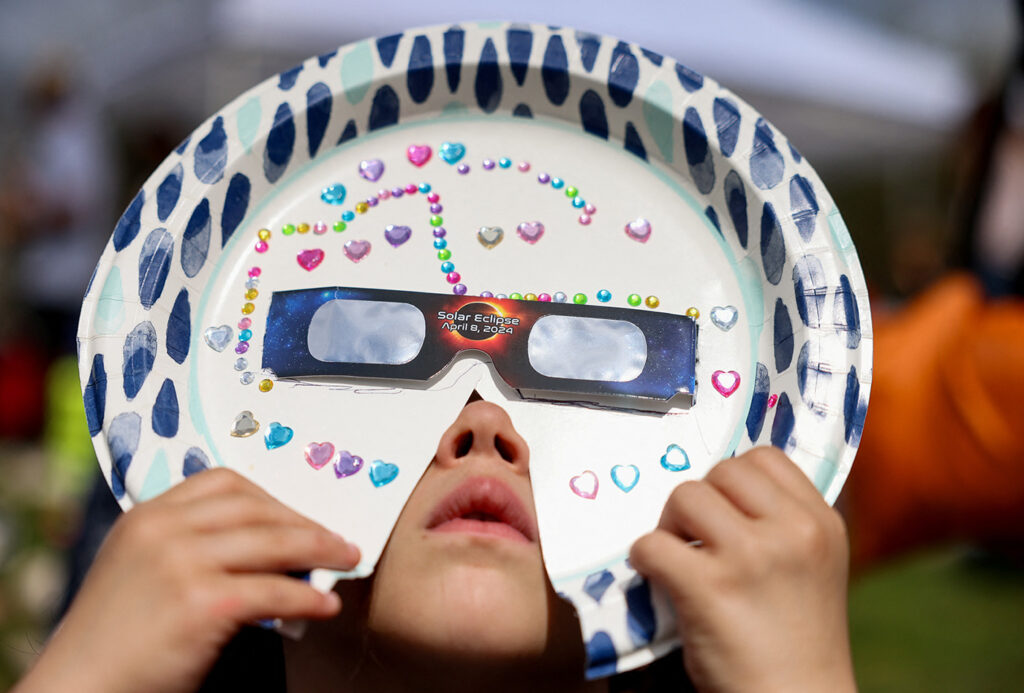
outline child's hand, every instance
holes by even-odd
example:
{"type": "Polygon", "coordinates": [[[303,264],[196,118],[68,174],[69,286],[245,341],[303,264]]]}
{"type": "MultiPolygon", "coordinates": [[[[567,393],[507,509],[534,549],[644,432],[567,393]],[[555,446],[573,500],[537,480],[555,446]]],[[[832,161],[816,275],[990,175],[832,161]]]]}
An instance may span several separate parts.
{"type": "Polygon", "coordinates": [[[317,567],[345,570],[355,567],[360,552],[338,536],[284,506],[254,484],[224,468],[199,473],[168,492],[131,510],[113,527],[67,617],[19,689],[20,693],[38,690],[118,693],[122,691],[170,692],[196,690],[226,644],[242,626],[263,618],[331,618],[341,609],[336,593],[322,594],[304,582],[283,573],[317,567]]]}
{"type": "Polygon", "coordinates": [[[855,690],[849,651],[846,603],[848,548],[843,520],[827,505],[810,481],[784,454],[773,448],[760,448],[716,465],[703,481],[689,481],[676,488],[666,505],[658,529],[635,542],[629,559],[637,570],[665,588],[671,596],[677,613],[685,666],[700,691],[828,691],[832,693],[855,690]],[[700,547],[686,543],[700,539],[700,547]]]}

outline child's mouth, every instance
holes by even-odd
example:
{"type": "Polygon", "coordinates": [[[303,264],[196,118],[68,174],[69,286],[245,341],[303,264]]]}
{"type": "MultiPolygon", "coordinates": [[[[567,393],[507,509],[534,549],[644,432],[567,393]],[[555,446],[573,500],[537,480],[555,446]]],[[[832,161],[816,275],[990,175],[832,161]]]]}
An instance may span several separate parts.
{"type": "Polygon", "coordinates": [[[464,482],[440,502],[431,515],[426,529],[444,533],[462,533],[510,540],[523,543],[530,543],[536,540],[537,532],[534,518],[527,511],[518,496],[504,483],[494,477],[473,477],[464,482]]]}

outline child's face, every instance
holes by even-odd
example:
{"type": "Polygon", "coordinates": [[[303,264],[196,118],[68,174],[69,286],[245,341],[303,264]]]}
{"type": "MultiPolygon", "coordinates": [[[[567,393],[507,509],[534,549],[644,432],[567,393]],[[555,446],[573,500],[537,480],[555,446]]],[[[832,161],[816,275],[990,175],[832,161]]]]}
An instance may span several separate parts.
{"type": "Polygon", "coordinates": [[[553,593],[543,564],[529,474],[530,452],[526,441],[518,434],[504,409],[474,394],[453,424],[442,434],[435,457],[402,512],[376,570],[368,620],[369,631],[392,647],[421,653],[485,659],[530,658],[583,662],[579,629],[571,606],[553,593]]]}

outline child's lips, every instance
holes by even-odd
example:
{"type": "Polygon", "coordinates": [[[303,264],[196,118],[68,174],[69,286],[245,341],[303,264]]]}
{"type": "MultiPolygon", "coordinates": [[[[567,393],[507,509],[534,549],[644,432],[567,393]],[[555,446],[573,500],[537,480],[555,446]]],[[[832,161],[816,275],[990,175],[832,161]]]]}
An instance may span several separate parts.
{"type": "Polygon", "coordinates": [[[427,526],[429,530],[442,533],[463,533],[527,543],[535,542],[537,538],[536,522],[517,494],[498,478],[477,476],[466,480],[440,502],[431,514],[427,526]]]}

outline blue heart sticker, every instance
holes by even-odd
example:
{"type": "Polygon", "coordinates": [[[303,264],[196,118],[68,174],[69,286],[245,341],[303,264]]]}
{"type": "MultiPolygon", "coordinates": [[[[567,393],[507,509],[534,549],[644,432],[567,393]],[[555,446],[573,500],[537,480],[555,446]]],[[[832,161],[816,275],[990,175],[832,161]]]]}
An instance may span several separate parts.
{"type": "Polygon", "coordinates": [[[690,462],[687,454],[683,448],[675,444],[671,444],[666,448],[666,453],[662,456],[660,461],[663,468],[670,471],[676,472],[686,470],[690,468],[690,462]]]}
{"type": "Polygon", "coordinates": [[[627,493],[633,489],[639,481],[640,471],[635,465],[615,465],[611,471],[611,477],[614,484],[624,492],[627,493]]]}
{"type": "Polygon", "coordinates": [[[374,486],[379,488],[388,484],[396,478],[399,472],[399,468],[396,464],[387,463],[381,460],[374,460],[371,464],[369,470],[369,476],[374,486]]]}
{"type": "Polygon", "coordinates": [[[292,428],[283,425],[277,422],[271,422],[264,434],[266,449],[271,450],[281,447],[286,444],[292,439],[294,432],[292,428]]]}
{"type": "Polygon", "coordinates": [[[461,160],[466,153],[466,149],[464,145],[460,143],[444,142],[440,149],[440,155],[443,160],[450,164],[454,164],[461,160]]]}

